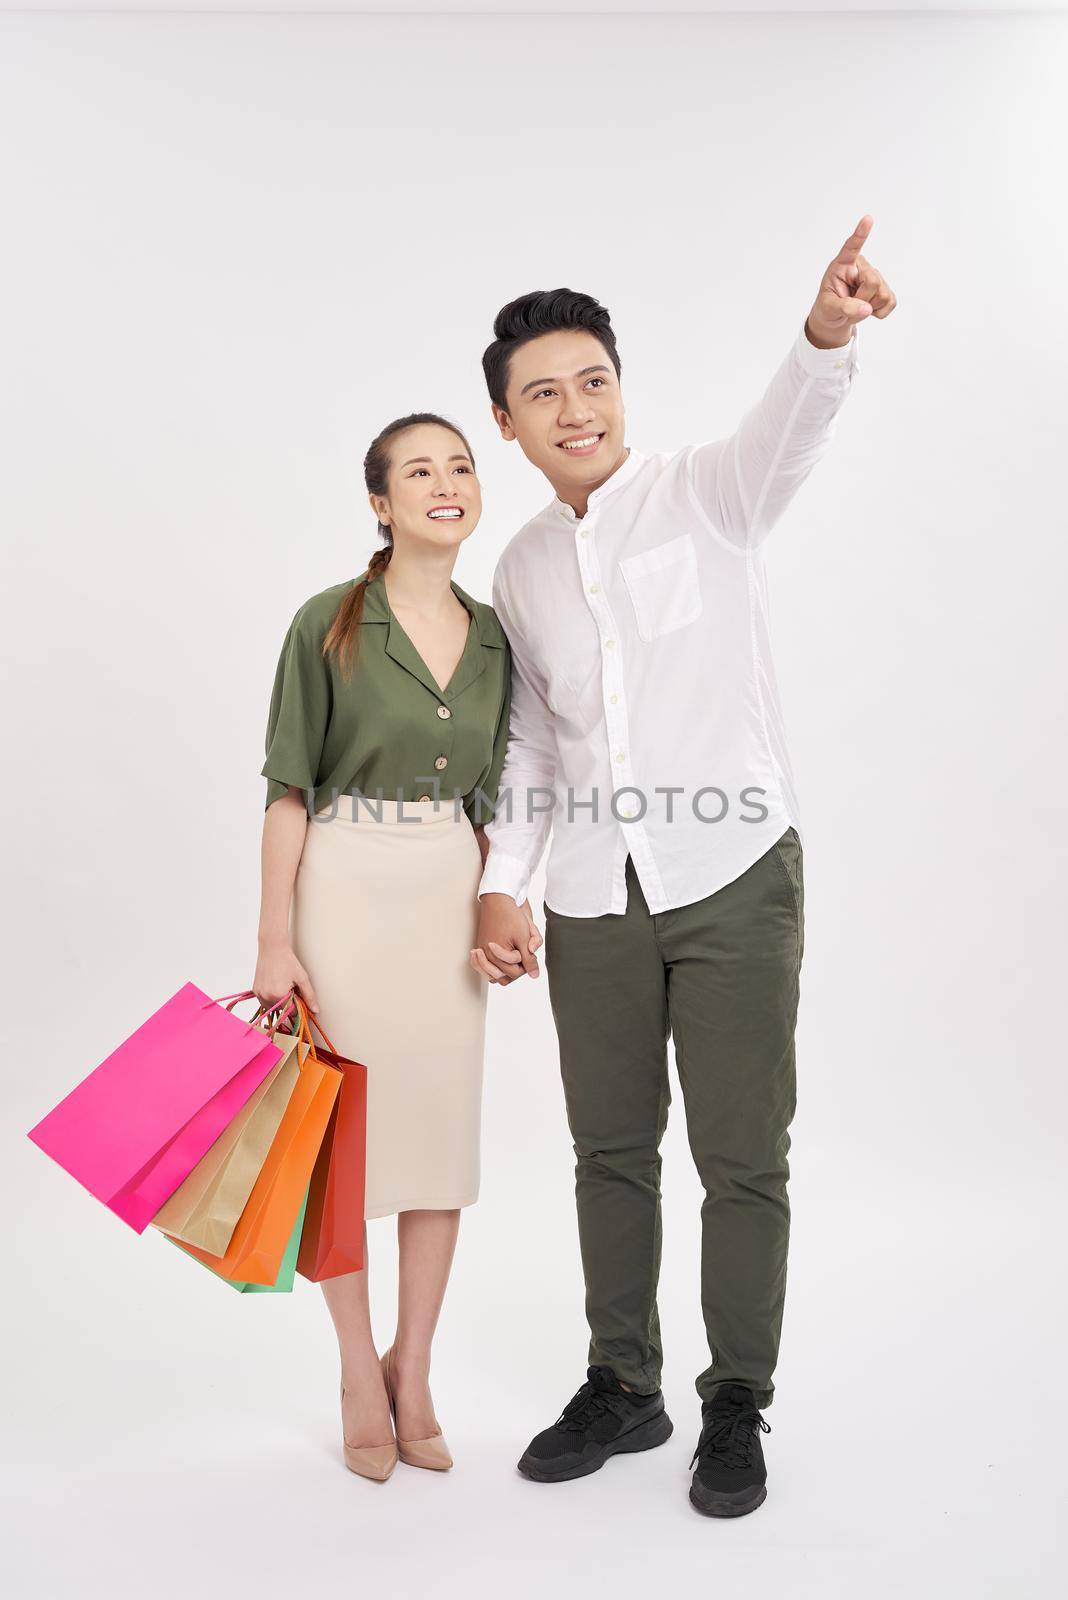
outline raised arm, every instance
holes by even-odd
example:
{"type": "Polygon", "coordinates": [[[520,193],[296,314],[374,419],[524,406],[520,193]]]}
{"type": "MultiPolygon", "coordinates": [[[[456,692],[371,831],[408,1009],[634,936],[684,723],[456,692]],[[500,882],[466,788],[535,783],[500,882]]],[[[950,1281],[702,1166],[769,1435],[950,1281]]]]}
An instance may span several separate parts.
{"type": "Polygon", "coordinates": [[[698,510],[715,532],[737,546],[758,545],[768,534],[825,451],[833,435],[836,417],[860,369],[858,357],[859,324],[870,317],[885,318],[894,308],[897,300],[881,275],[859,252],[874,222],[866,215],[827,268],[806,321],[759,402],[746,414],[731,437],[687,448],[681,455],[690,493],[698,510]]]}

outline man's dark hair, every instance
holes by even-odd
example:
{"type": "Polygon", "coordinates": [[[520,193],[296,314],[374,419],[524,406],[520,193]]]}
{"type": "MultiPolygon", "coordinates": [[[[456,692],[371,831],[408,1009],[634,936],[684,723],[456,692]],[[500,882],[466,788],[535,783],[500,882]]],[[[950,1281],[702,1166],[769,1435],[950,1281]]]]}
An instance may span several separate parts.
{"type": "Polygon", "coordinates": [[[532,339],[554,331],[575,329],[591,332],[604,347],[618,378],[622,370],[608,311],[594,297],[565,288],[549,291],[533,291],[514,300],[500,310],[494,321],[494,342],[488,346],[482,357],[483,370],[491,399],[499,407],[506,410],[506,393],[512,354],[532,339]]]}

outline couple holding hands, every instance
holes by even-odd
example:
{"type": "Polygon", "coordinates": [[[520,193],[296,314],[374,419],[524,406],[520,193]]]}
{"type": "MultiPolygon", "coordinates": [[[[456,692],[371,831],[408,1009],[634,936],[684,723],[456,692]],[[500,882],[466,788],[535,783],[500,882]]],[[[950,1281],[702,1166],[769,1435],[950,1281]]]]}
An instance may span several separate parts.
{"type": "MultiPolygon", "coordinates": [[[[661,1242],[659,1149],[669,1109],[667,1041],[673,1039],[691,1150],[703,1184],[701,1287],[710,1363],[695,1381],[702,1409],[689,1498],[706,1515],[739,1516],[766,1498],[762,1411],[772,1400],[787,1273],[789,1127],[795,1108],[794,1032],[803,944],[803,881],[797,805],[771,657],[761,544],[826,448],[857,369],[857,325],[892,312],[896,297],[861,252],[873,223],[866,215],[827,268],[805,322],[763,395],[729,438],[648,456],[627,445],[616,336],[602,304],[570,289],[528,293],[501,309],[482,362],[496,425],[546,479],[553,499],[510,540],[495,571],[492,606],[472,598],[451,579],[457,556],[483,511],[473,452],[457,425],[430,412],[392,421],[368,448],[364,478],[382,544],[363,573],[311,597],[296,612],[282,646],[269,709],[258,961],[252,988],[265,1005],[297,986],[340,1049],[368,1066],[367,1218],[398,1214],[399,1300],[396,1339],[380,1359],[372,1339],[366,1270],[322,1283],[341,1349],[344,1460],[356,1473],[384,1481],[399,1459],[438,1471],[453,1465],[428,1389],[431,1351],[463,1209],[477,1199],[487,985],[539,977],[540,935],[526,894],[548,839],[544,955],[576,1166],[576,1196],[590,1338],[586,1381],[518,1461],[528,1479],[554,1483],[596,1471],[609,1456],[659,1446],[673,1432],[660,1389],[662,1356],[656,1297],[661,1242]]],[[[703,378],[707,354],[677,364],[681,383],[703,378]]]]}

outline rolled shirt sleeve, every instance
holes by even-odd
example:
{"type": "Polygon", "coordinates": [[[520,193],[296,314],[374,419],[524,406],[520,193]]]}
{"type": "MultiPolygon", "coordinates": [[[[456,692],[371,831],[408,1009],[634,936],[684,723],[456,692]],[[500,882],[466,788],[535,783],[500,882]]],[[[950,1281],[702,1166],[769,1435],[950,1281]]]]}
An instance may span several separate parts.
{"type": "Polygon", "coordinates": [[[329,721],[331,701],[331,680],[329,668],[321,653],[321,640],[301,607],[291,623],[280,652],[270,703],[265,743],[266,758],[260,774],[268,779],[265,809],[287,793],[290,785],[306,790],[317,784],[324,742],[329,721]]]}

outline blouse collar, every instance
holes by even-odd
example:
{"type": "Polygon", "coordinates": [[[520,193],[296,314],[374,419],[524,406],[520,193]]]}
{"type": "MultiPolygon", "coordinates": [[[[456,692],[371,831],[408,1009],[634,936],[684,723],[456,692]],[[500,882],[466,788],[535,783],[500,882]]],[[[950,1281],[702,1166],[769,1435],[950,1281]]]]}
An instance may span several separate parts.
{"type": "MultiPolygon", "coordinates": [[[[452,590],[468,612],[471,619],[463,653],[444,691],[438,684],[390,607],[381,572],[365,588],[362,620],[364,624],[384,624],[387,628],[385,653],[411,674],[441,701],[451,701],[480,676],[487,666],[482,654],[482,648],[503,648],[506,641],[495,613],[481,606],[455,583],[451,582],[452,590]]],[[[354,580],[359,583],[365,574],[354,580]]]]}

